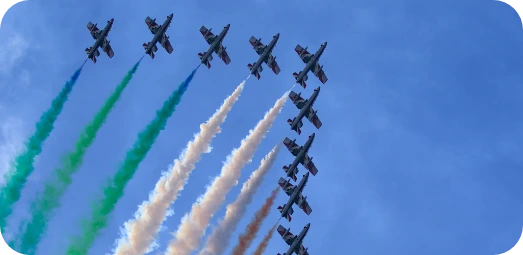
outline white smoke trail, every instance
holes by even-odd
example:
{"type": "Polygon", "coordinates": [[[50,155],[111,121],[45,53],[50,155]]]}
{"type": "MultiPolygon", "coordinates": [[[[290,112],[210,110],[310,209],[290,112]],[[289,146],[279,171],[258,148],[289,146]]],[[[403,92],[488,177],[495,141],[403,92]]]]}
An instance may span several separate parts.
{"type": "Polygon", "coordinates": [[[113,252],[117,255],[142,255],[153,250],[158,246],[154,243],[154,239],[160,230],[162,222],[169,216],[168,208],[176,199],[179,193],[183,188],[190,174],[195,168],[195,164],[200,161],[202,153],[209,153],[211,150],[210,145],[212,140],[221,130],[220,126],[225,120],[229,112],[239,97],[244,87],[245,79],[223,103],[222,105],[206,123],[200,125],[200,132],[196,134],[193,140],[188,143],[186,148],[179,158],[174,161],[174,165],[169,172],[165,172],[150,195],[149,201],[144,201],[135,215],[135,219],[125,223],[125,228],[116,248],[113,252]]]}
{"type": "Polygon", "coordinates": [[[266,156],[261,162],[259,168],[253,172],[248,180],[244,183],[239,195],[237,197],[235,201],[227,206],[225,216],[207,239],[205,248],[200,251],[199,255],[219,255],[223,254],[229,243],[230,237],[235,230],[239,222],[243,217],[246,211],[247,206],[251,203],[254,195],[261,184],[265,175],[272,166],[278,154],[281,145],[279,142],[266,156]]]}
{"type": "Polygon", "coordinates": [[[225,200],[226,194],[236,185],[242,168],[251,161],[255,151],[279,114],[286,101],[289,92],[286,92],[265,115],[264,117],[250,133],[241,143],[240,147],[232,151],[231,155],[228,156],[227,161],[222,168],[219,176],[215,178],[211,185],[203,196],[199,198],[193,205],[190,214],[186,214],[182,219],[182,222],[178,229],[165,254],[168,255],[189,255],[200,246],[202,236],[203,236],[211,218],[225,200]]]}

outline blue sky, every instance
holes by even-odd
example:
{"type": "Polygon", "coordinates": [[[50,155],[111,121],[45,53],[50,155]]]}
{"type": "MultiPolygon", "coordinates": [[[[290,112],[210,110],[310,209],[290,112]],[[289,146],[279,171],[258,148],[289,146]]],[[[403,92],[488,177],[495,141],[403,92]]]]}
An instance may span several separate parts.
{"type": "MultiPolygon", "coordinates": [[[[199,62],[197,55],[208,47],[198,30],[202,24],[218,32],[229,22],[232,26],[224,42],[232,61],[228,67],[216,57],[212,62],[212,69],[200,69],[173,116],[126,189],[112,216],[109,227],[103,230],[89,254],[98,255],[110,252],[124,222],[131,218],[141,202],[146,199],[160,176],[185,147],[199,127],[248,74],[247,65],[258,57],[248,42],[250,36],[261,37],[266,45],[278,31],[282,34],[274,52],[283,71],[277,76],[264,66],[261,80],[250,79],[241,97],[222,126],[223,130],[213,141],[213,152],[203,156],[173,208],[175,213],[164,225],[168,228],[159,235],[159,251],[163,251],[184,214],[221,168],[222,163],[274,103],[294,82],[292,72],[302,70],[303,64],[293,49],[298,43],[314,52],[324,40],[330,42],[321,61],[328,78],[314,106],[324,125],[319,131],[305,120],[301,137],[289,130],[286,120],[299,112],[289,101],[250,164],[244,168],[239,184],[228,195],[227,202],[232,202],[246,179],[273,146],[287,135],[302,145],[311,132],[318,134],[310,152],[319,170],[318,175],[311,177],[305,191],[314,212],[308,217],[297,209],[291,223],[281,221],[296,234],[310,221],[312,227],[304,242],[310,254],[427,254],[498,254],[509,250],[519,239],[523,222],[523,203],[518,197],[523,191],[518,181],[522,179],[523,79],[522,24],[516,12],[506,4],[489,0],[473,1],[356,0],[350,1],[271,0],[206,2],[138,1],[29,1],[17,4],[5,15],[0,32],[0,163],[2,173],[9,159],[34,129],[35,122],[74,71],[86,58],[84,49],[94,43],[86,27],[88,21],[104,25],[111,17],[116,19],[109,37],[116,55],[112,60],[102,54],[97,64],[87,63],[36,164],[36,168],[10,221],[10,227],[16,227],[25,216],[28,206],[64,153],[71,149],[81,129],[92,117],[130,68],[143,54],[142,44],[152,37],[143,20],[149,15],[162,23],[168,14],[175,13],[168,33],[175,51],[170,56],[161,48],[154,60],[146,57],[86,156],[84,163],[50,224],[48,234],[39,247],[38,254],[61,254],[66,250],[69,236],[79,234],[79,220],[89,215],[90,202],[98,198],[102,182],[113,175],[127,150],[167,97],[199,62]]],[[[293,156],[286,150],[282,150],[233,238],[237,237],[283,174],[281,166],[291,163],[293,156]]],[[[283,253],[288,247],[276,233],[265,253],[283,253]]],[[[311,73],[307,89],[294,88],[307,98],[320,83],[311,73]]],[[[275,207],[254,244],[256,244],[279,217],[275,207]]],[[[224,215],[225,204],[213,219],[213,224],[224,215]]],[[[276,203],[284,204],[287,198],[281,192],[276,203]]]]}

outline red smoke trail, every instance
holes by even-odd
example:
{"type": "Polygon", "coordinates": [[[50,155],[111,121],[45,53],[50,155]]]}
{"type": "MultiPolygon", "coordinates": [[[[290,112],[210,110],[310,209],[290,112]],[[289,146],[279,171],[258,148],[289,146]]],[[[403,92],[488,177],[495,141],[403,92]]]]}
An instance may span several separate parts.
{"type": "Polygon", "coordinates": [[[262,222],[267,217],[277,195],[281,187],[276,187],[272,192],[269,198],[268,197],[263,206],[256,212],[254,217],[252,221],[248,224],[244,233],[238,238],[239,242],[237,246],[233,250],[232,255],[243,255],[249,247],[259,230],[262,222]]]}
{"type": "Polygon", "coordinates": [[[271,239],[277,225],[278,225],[279,219],[278,222],[276,222],[266,235],[253,254],[254,255],[262,255],[266,248],[267,248],[268,244],[271,239]]]}

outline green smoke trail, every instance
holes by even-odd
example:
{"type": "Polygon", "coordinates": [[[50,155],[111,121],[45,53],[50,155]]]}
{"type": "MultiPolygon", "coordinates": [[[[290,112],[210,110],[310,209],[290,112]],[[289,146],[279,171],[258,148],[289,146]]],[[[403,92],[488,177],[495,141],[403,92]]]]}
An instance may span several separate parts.
{"type": "Polygon", "coordinates": [[[124,90],[130,82],[141,61],[141,58],[129,71],[102,107],[96,114],[93,120],[86,125],[75,145],[73,150],[65,155],[62,163],[62,167],[55,169],[54,173],[55,177],[46,183],[43,193],[31,206],[31,219],[28,224],[25,231],[22,235],[17,237],[21,243],[21,247],[19,251],[24,254],[34,254],[36,248],[46,230],[49,219],[53,210],[60,206],[60,199],[66,191],[72,180],[72,176],[82,165],[84,156],[87,150],[93,143],[98,132],[105,122],[109,114],[116,104],[124,90]]]}
{"type": "Polygon", "coordinates": [[[164,103],[162,108],[156,112],[156,116],[141,133],[139,133],[134,145],[127,153],[125,158],[119,169],[113,178],[103,190],[104,198],[94,204],[91,213],[91,220],[82,223],[82,236],[72,241],[66,252],[67,255],[86,255],[99,231],[106,227],[109,216],[118,201],[123,195],[123,191],[128,181],[132,178],[140,163],[146,156],[161,131],[165,128],[167,121],[175,110],[198,68],[196,68],[179,86],[164,103]]]}
{"type": "Polygon", "coordinates": [[[34,159],[41,153],[43,142],[47,139],[54,128],[54,123],[61,112],[82,70],[83,64],[71,77],[66,83],[58,95],[53,100],[50,109],[43,113],[37,123],[35,132],[25,144],[25,150],[15,158],[9,170],[5,175],[6,185],[0,188],[0,231],[3,232],[5,231],[7,217],[12,213],[12,206],[20,199],[21,193],[29,175],[34,171],[34,159]]]}

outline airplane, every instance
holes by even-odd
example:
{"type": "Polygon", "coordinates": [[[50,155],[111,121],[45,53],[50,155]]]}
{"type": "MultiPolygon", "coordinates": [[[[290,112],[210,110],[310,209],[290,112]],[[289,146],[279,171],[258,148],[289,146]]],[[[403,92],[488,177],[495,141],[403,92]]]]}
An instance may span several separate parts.
{"type": "Polygon", "coordinates": [[[212,55],[213,51],[223,60],[227,66],[231,61],[230,57],[229,57],[225,47],[223,46],[222,42],[228,31],[230,27],[230,23],[224,27],[221,33],[217,36],[211,32],[212,28],[208,29],[204,26],[201,27],[200,30],[201,33],[209,45],[208,51],[204,53],[197,53],[201,60],[201,63],[206,65],[209,70],[211,66],[209,62],[213,59],[212,55]]]}
{"type": "Polygon", "coordinates": [[[108,21],[106,27],[101,31],[98,29],[97,24],[93,24],[92,22],[88,21],[87,28],[89,29],[90,33],[95,41],[92,47],[84,49],[90,59],[95,63],[97,62],[96,56],[97,58],[100,54],[98,47],[101,47],[103,51],[107,53],[110,59],[114,56],[114,52],[110,44],[110,41],[107,40],[107,37],[112,27],[114,21],[114,17],[108,21]]]}
{"type": "Polygon", "coordinates": [[[281,217],[285,217],[289,222],[293,219],[291,216],[294,212],[292,208],[293,203],[297,204],[300,209],[302,209],[309,216],[312,210],[306,199],[308,199],[301,194],[307,182],[309,177],[308,171],[303,177],[299,184],[296,186],[292,185],[289,181],[284,179],[280,177],[278,184],[289,197],[288,202],[282,206],[278,206],[277,210],[278,209],[281,213],[281,217]]]}
{"type": "Polygon", "coordinates": [[[280,34],[278,32],[273,38],[271,42],[266,46],[261,42],[261,38],[257,39],[252,35],[249,41],[250,43],[258,54],[260,58],[255,62],[251,64],[251,62],[247,65],[249,69],[251,74],[254,74],[257,78],[259,80],[261,76],[259,73],[263,71],[262,64],[264,62],[271,68],[276,75],[280,73],[280,68],[277,63],[275,59],[277,58],[272,55],[272,50],[273,50],[279,38],[280,34]]]}
{"type": "MultiPolygon", "coordinates": [[[[298,255],[309,255],[308,251],[308,248],[304,248],[303,244],[303,240],[305,237],[310,227],[310,223],[308,223],[303,229],[300,233],[299,235],[294,235],[290,232],[290,228],[286,229],[281,225],[278,226],[277,230],[284,240],[289,246],[289,248],[286,253],[282,254],[285,255],[293,255],[291,254],[295,253],[298,255]]],[[[281,255],[279,252],[277,255],[281,255]]]]}
{"type": "Polygon", "coordinates": [[[318,96],[320,91],[320,86],[314,90],[314,92],[308,100],[306,100],[301,97],[301,93],[296,94],[293,90],[289,93],[289,97],[300,111],[298,115],[293,119],[288,119],[287,122],[291,126],[291,130],[296,131],[300,135],[302,130],[300,129],[303,125],[302,119],[304,116],[318,129],[322,127],[322,123],[317,115],[317,111],[315,111],[312,107],[318,96]]]}
{"type": "Polygon", "coordinates": [[[313,142],[316,133],[313,133],[306,142],[304,146],[300,146],[295,143],[296,139],[290,141],[290,138],[286,137],[283,142],[288,149],[295,157],[295,159],[292,164],[283,167],[283,169],[286,173],[287,177],[291,177],[296,182],[296,176],[295,176],[298,171],[297,167],[299,162],[311,172],[314,176],[317,174],[318,170],[315,165],[312,161],[313,158],[308,156],[308,152],[313,142]]]}
{"type": "Polygon", "coordinates": [[[156,43],[159,42],[164,49],[165,49],[169,55],[173,52],[173,48],[169,40],[169,36],[166,35],[166,32],[170,25],[174,14],[169,14],[167,18],[163,25],[158,25],[156,22],[156,18],[152,19],[148,16],[146,17],[145,22],[150,32],[154,35],[152,41],[148,43],[142,43],[146,54],[150,55],[153,60],[155,56],[154,52],[158,50],[156,43]]]}
{"type": "Polygon", "coordinates": [[[296,83],[298,83],[304,88],[306,88],[306,82],[308,78],[307,74],[309,71],[313,71],[314,75],[319,78],[319,79],[324,85],[328,79],[323,70],[323,66],[319,64],[319,59],[323,53],[327,45],[327,42],[324,42],[315,54],[311,54],[307,51],[308,47],[303,48],[299,43],[295,48],[295,50],[306,65],[303,70],[298,73],[294,72],[293,75],[296,79],[296,83]]]}

